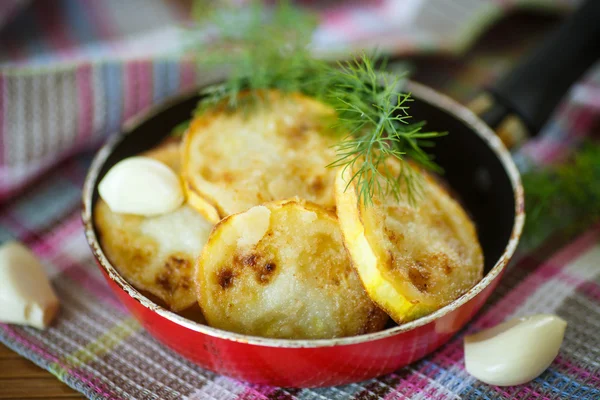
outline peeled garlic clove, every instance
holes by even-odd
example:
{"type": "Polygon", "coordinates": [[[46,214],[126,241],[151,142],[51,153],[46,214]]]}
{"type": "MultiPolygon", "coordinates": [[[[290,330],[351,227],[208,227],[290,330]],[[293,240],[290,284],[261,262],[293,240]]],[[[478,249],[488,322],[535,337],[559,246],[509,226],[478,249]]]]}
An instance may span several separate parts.
{"type": "Polygon", "coordinates": [[[533,380],[546,370],[558,354],[564,335],[567,323],[562,318],[552,315],[541,314],[532,316],[510,320],[490,329],[479,332],[465,337],[464,343],[465,357],[465,365],[467,372],[479,380],[492,385],[503,386],[519,385],[533,380]]]}
{"type": "Polygon", "coordinates": [[[113,212],[150,216],[163,214],[176,210],[184,201],[184,195],[180,180],[176,173],[166,165],[154,159],[141,156],[137,156],[122,160],[112,167],[98,185],[99,194],[113,212]]]}
{"type": "Polygon", "coordinates": [[[0,322],[28,325],[41,329],[46,328],[55,316],[59,308],[59,301],[50,284],[42,266],[34,254],[21,244],[17,242],[8,242],[0,247],[0,322]]]}

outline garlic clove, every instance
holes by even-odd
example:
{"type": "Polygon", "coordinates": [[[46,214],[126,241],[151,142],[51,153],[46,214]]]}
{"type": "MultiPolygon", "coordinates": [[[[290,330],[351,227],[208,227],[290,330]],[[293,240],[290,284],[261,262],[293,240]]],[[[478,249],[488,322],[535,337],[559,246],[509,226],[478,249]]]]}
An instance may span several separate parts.
{"type": "Polygon", "coordinates": [[[9,242],[0,246],[0,322],[28,325],[41,329],[46,328],[57,314],[59,307],[59,301],[49,282],[42,266],[36,256],[20,243],[16,242],[9,242]]]}
{"type": "Polygon", "coordinates": [[[138,156],[124,159],[112,167],[98,185],[99,194],[113,212],[150,216],[163,214],[176,210],[184,201],[184,194],[180,179],[174,171],[162,162],[148,157],[138,156]]]}
{"type": "Polygon", "coordinates": [[[531,381],[544,372],[556,357],[559,351],[567,324],[565,320],[557,316],[545,314],[541,314],[510,320],[494,327],[465,337],[464,342],[466,371],[479,380],[492,385],[503,386],[519,385],[531,381]]]}

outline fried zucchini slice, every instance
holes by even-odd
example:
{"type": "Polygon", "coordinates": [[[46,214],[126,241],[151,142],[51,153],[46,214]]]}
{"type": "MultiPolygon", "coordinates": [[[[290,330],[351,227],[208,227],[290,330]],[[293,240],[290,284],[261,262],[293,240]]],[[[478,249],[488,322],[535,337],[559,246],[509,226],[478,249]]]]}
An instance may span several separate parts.
{"type": "MultiPolygon", "coordinates": [[[[196,298],[193,281],[193,270],[196,259],[209,235],[212,225],[191,207],[184,205],[170,213],[152,217],[147,217],[112,212],[103,200],[99,198],[94,211],[94,219],[101,246],[106,256],[124,278],[139,290],[146,291],[158,298],[174,311],[179,311],[196,304],[196,298]]],[[[178,172],[180,168],[180,141],[169,141],[143,155],[159,160],[178,172]]]]}
{"type": "MultiPolygon", "coordinates": [[[[348,184],[351,174],[350,169],[338,173],[335,187],[338,214],[345,244],[352,258],[355,267],[369,296],[399,324],[407,322],[433,312],[461,296],[482,278],[483,256],[474,225],[460,205],[431,177],[413,166],[415,174],[422,175],[422,193],[416,205],[410,205],[405,194],[399,202],[392,194],[374,196],[372,204],[359,203],[355,183],[348,184]]],[[[399,172],[399,162],[390,162],[391,171],[399,172]]]]}
{"type": "Polygon", "coordinates": [[[209,325],[234,332],[267,337],[293,339],[315,339],[340,337],[372,332],[382,328],[389,318],[367,296],[343,246],[342,237],[335,214],[313,203],[295,199],[268,203],[250,208],[245,212],[227,217],[215,227],[198,261],[196,282],[199,303],[209,325]]]}
{"type": "Polygon", "coordinates": [[[335,207],[334,191],[335,171],[325,167],[335,160],[335,137],[329,128],[332,124],[334,111],[323,103],[300,94],[286,94],[276,91],[267,91],[259,93],[265,98],[249,111],[232,111],[223,106],[216,107],[193,120],[185,136],[183,149],[184,155],[183,177],[189,203],[214,224],[222,218],[268,201],[287,199],[298,196],[330,209],[335,207]]]}

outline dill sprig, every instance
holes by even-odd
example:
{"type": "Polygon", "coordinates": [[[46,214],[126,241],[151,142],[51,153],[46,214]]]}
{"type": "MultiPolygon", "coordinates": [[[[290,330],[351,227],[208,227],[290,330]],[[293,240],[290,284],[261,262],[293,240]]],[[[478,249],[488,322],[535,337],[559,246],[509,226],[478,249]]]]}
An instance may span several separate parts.
{"type": "Polygon", "coordinates": [[[196,60],[200,66],[226,68],[229,72],[226,81],[206,87],[202,93],[205,97],[200,104],[200,112],[225,101],[231,109],[250,104],[246,100],[257,100],[258,96],[241,96],[242,91],[254,94],[263,89],[277,89],[283,92],[301,91],[325,64],[311,57],[308,47],[317,22],[313,15],[290,5],[287,1],[283,1],[273,8],[268,8],[258,1],[253,2],[247,7],[219,7],[207,13],[205,1],[197,0],[194,8],[200,10],[193,15],[201,15],[202,21],[207,22],[214,32],[215,40],[204,44],[196,51],[196,60]]]}
{"type": "Polygon", "coordinates": [[[523,181],[526,198],[526,209],[527,217],[524,234],[525,241],[533,246],[544,240],[550,231],[559,228],[564,234],[569,235],[600,219],[600,143],[590,142],[586,143],[568,160],[564,163],[540,170],[534,170],[523,175],[523,181]]]}
{"type": "Polygon", "coordinates": [[[203,92],[204,97],[199,104],[198,114],[218,104],[227,104],[230,109],[246,108],[266,97],[255,95],[266,89],[276,89],[285,93],[300,92],[329,104],[338,113],[333,132],[341,132],[339,141],[336,146],[337,158],[328,167],[351,168],[352,181],[356,183],[360,200],[369,205],[376,194],[393,194],[398,200],[405,195],[411,203],[418,198],[421,185],[420,176],[405,162],[409,159],[431,170],[441,171],[423,148],[432,144],[429,140],[444,134],[439,132],[423,132],[424,122],[413,122],[409,114],[410,94],[403,91],[404,77],[385,72],[385,60],[376,55],[361,55],[333,65],[314,57],[309,48],[316,22],[312,14],[291,6],[286,0],[271,9],[256,1],[250,10],[216,10],[208,19],[218,38],[213,45],[203,46],[196,53],[199,64],[203,66],[218,66],[229,69],[228,77],[224,82],[207,87],[203,92]],[[393,157],[400,161],[400,171],[393,172],[385,161],[393,157]]]}
{"type": "Polygon", "coordinates": [[[346,137],[336,145],[338,158],[329,166],[350,168],[353,174],[351,181],[355,181],[358,188],[360,200],[368,205],[376,193],[392,193],[398,200],[405,192],[409,201],[414,202],[420,193],[420,176],[404,163],[406,157],[432,170],[441,171],[421,146],[428,145],[428,140],[445,134],[438,132],[422,132],[424,122],[412,123],[409,113],[410,93],[402,93],[403,76],[393,75],[377,69],[372,58],[364,55],[353,60],[339,63],[337,68],[332,68],[323,100],[335,108],[338,118],[337,128],[347,133],[346,137]],[[395,158],[402,161],[399,173],[391,170],[386,162],[390,158],[395,158]]]}

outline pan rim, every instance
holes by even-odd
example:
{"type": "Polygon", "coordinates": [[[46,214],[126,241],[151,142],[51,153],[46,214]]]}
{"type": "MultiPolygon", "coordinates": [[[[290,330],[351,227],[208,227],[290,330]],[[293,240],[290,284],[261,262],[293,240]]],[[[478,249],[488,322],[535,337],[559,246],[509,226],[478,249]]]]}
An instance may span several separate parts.
{"type": "Polygon", "coordinates": [[[502,254],[488,273],[468,291],[456,300],[428,315],[408,323],[373,333],[339,338],[303,340],[266,338],[230,332],[190,320],[160,306],[143,295],[123,278],[108,260],[101,248],[94,227],[92,214],[93,208],[92,200],[97,184],[99,174],[109,156],[125,137],[137,128],[140,123],[168,110],[173,106],[197,94],[198,90],[187,91],[172,98],[125,122],[124,127],[121,131],[111,136],[95,155],[85,179],[82,194],[82,218],[86,239],[99,266],[116,285],[144,307],[175,324],[192,331],[218,339],[272,348],[322,348],[352,345],[380,340],[392,337],[434,322],[465,304],[478,295],[501,274],[516,250],[522,231],[525,219],[524,206],[524,194],[519,172],[509,152],[491,128],[469,109],[447,96],[425,85],[407,80],[406,89],[416,98],[449,113],[475,132],[490,148],[499,159],[511,183],[515,205],[515,217],[510,238],[502,254]]]}

